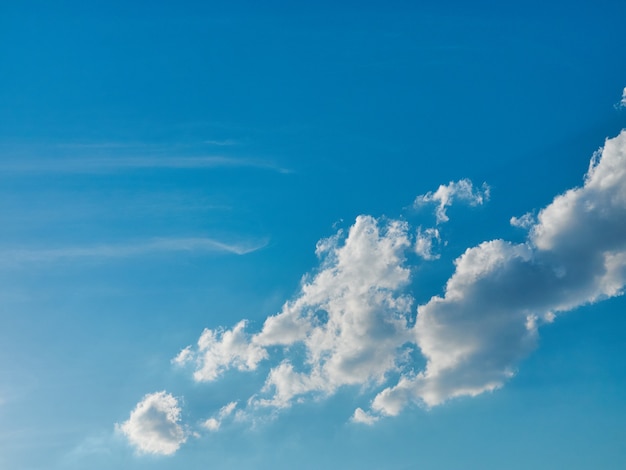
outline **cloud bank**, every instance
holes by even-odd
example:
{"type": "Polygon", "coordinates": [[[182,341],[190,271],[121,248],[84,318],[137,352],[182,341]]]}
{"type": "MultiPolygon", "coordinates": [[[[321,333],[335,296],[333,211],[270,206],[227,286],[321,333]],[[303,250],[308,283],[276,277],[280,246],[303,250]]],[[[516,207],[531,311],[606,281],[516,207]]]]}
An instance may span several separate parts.
{"type": "MultiPolygon", "coordinates": [[[[277,314],[267,317],[260,331],[250,332],[244,319],[231,328],[205,329],[196,345],[186,347],[172,362],[192,369],[192,378],[198,382],[215,381],[230,370],[253,371],[264,361],[274,361],[263,386],[245,405],[249,414],[265,409],[278,410],[306,400],[328,397],[342,387],[356,386],[373,396],[368,409],[356,408],[350,420],[370,426],[383,417],[397,415],[410,404],[432,408],[456,397],[476,395],[499,388],[514,375],[519,363],[535,348],[540,327],[574,308],[622,294],[626,283],[626,129],[593,155],[582,185],[557,196],[534,217],[526,216],[510,221],[528,232],[523,244],[496,239],[469,248],[455,260],[455,270],[442,293],[415,307],[412,273],[422,259],[436,259],[431,246],[440,239],[437,229],[413,230],[405,221],[361,215],[346,233],[342,231],[317,243],[318,271],[303,279],[300,290],[277,314]],[[425,359],[425,366],[416,365],[415,350],[425,359]]],[[[477,192],[469,180],[460,180],[418,198],[419,204],[433,202],[438,223],[449,220],[445,211],[454,199],[481,205],[489,196],[488,186],[477,192]]],[[[204,427],[219,430],[221,412],[204,427]]]]}

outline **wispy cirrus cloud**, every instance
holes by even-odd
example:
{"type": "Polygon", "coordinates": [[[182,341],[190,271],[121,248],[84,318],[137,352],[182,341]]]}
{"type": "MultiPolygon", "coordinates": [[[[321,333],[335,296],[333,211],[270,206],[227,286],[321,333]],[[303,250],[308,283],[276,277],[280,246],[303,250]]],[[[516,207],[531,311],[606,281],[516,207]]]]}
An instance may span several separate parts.
{"type": "Polygon", "coordinates": [[[205,144],[217,146],[230,146],[239,145],[239,141],[232,139],[222,139],[224,140],[210,139],[212,140],[207,140],[203,141],[205,144]]]}
{"type": "Polygon", "coordinates": [[[204,156],[145,156],[128,156],[68,158],[67,157],[38,159],[31,158],[12,161],[8,159],[0,164],[0,171],[12,173],[104,173],[131,170],[170,169],[206,169],[229,168],[253,168],[267,170],[285,174],[291,173],[293,171],[266,160],[250,158],[240,158],[216,155],[204,156]]]}
{"type": "Polygon", "coordinates": [[[228,253],[238,255],[244,255],[261,249],[267,245],[267,239],[261,240],[238,242],[225,242],[209,238],[156,238],[139,242],[123,244],[104,244],[88,246],[70,246],[55,248],[20,248],[0,250],[0,265],[10,265],[27,262],[49,262],[66,259],[89,258],[123,258],[147,255],[163,252],[228,253]]]}

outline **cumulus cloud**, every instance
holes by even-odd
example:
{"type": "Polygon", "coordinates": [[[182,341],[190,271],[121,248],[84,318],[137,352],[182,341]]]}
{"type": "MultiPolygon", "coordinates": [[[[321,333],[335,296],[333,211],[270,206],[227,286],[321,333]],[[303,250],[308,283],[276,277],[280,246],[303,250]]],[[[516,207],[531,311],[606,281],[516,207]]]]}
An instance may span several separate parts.
{"type": "Polygon", "coordinates": [[[129,419],[123,423],[116,425],[116,429],[123,434],[134,447],[141,453],[161,455],[173,455],[187,439],[187,433],[180,423],[181,410],[175,397],[164,391],[145,395],[131,413],[129,419]]]}
{"type": "Polygon", "coordinates": [[[499,387],[514,374],[516,365],[535,345],[538,327],[543,323],[553,321],[558,314],[585,304],[622,294],[626,280],[626,130],[615,138],[607,140],[603,149],[593,156],[582,187],[574,188],[555,198],[552,203],[539,212],[537,223],[531,227],[527,241],[521,245],[499,240],[486,242],[467,250],[456,262],[456,271],[447,283],[444,297],[434,296],[427,304],[419,306],[415,330],[416,341],[427,361],[425,370],[413,376],[404,377],[396,386],[385,389],[373,401],[372,408],[383,414],[396,415],[408,401],[420,401],[429,406],[437,405],[450,398],[465,395],[473,396],[499,387]]]}
{"type": "Polygon", "coordinates": [[[490,188],[485,182],[480,189],[474,188],[473,183],[468,179],[463,179],[455,182],[453,181],[446,185],[440,185],[438,189],[434,192],[429,192],[423,195],[418,196],[413,204],[417,207],[432,203],[436,205],[435,211],[437,223],[447,222],[449,219],[446,210],[450,206],[456,201],[464,202],[472,206],[480,205],[489,200],[490,194],[490,188]]]}
{"type": "Polygon", "coordinates": [[[440,255],[434,252],[435,245],[439,245],[441,242],[441,238],[439,230],[435,228],[430,228],[423,230],[420,226],[417,231],[415,243],[415,250],[416,254],[426,260],[432,260],[439,259],[440,255]]]}
{"type": "Polygon", "coordinates": [[[409,318],[412,298],[402,293],[410,278],[410,270],[404,266],[405,252],[411,244],[408,233],[408,224],[394,220],[386,221],[359,215],[346,237],[342,232],[317,244],[317,254],[322,265],[318,273],[304,280],[299,295],[284,304],[281,312],[267,318],[260,332],[253,335],[244,332],[246,322],[240,322],[231,330],[222,331],[206,330],[202,335],[194,352],[196,368],[194,378],[199,381],[214,380],[224,371],[233,367],[243,370],[254,370],[260,361],[268,357],[268,348],[278,346],[287,347],[298,345],[305,349],[305,365],[299,368],[288,358],[271,369],[261,393],[251,401],[256,406],[287,407],[296,399],[308,394],[329,395],[342,385],[355,384],[382,383],[387,373],[398,369],[401,357],[398,352],[402,345],[410,340],[409,318]]]}
{"type": "MultiPolygon", "coordinates": [[[[529,230],[525,242],[517,243],[496,239],[471,247],[455,260],[455,270],[441,294],[414,308],[411,273],[411,252],[434,260],[433,243],[440,241],[437,228],[413,231],[407,222],[360,215],[350,229],[318,242],[319,270],[303,279],[299,292],[276,314],[268,317],[259,331],[249,333],[245,319],[230,329],[205,329],[196,346],[183,349],[173,362],[193,365],[195,381],[215,381],[229,369],[255,370],[262,361],[274,359],[262,388],[247,401],[247,411],[284,408],[304,400],[327,397],[346,385],[376,393],[369,410],[356,409],[351,421],[371,425],[384,416],[398,415],[410,403],[432,407],[459,396],[473,396],[497,389],[513,376],[520,362],[535,348],[540,327],[573,308],[621,294],[626,283],[626,131],[621,132],[593,156],[582,186],[568,190],[538,212],[536,218],[529,215],[511,219],[512,224],[529,230]],[[417,349],[426,362],[418,371],[411,351],[417,349]]],[[[468,180],[460,180],[420,197],[417,201],[437,203],[438,221],[448,220],[445,211],[454,198],[478,205],[488,197],[488,187],[476,192],[468,180]]],[[[222,418],[219,413],[204,423],[207,429],[218,430],[222,418]]]]}
{"type": "Polygon", "coordinates": [[[260,361],[268,357],[266,350],[251,341],[249,335],[244,331],[247,323],[244,319],[229,330],[215,330],[205,329],[199,339],[197,345],[196,360],[197,368],[194,374],[194,379],[200,382],[216,380],[226,369],[234,367],[242,371],[255,369],[260,361]]]}
{"type": "Polygon", "coordinates": [[[622,95],[620,102],[616,105],[614,106],[619,107],[626,107],[626,86],[623,90],[622,95]]]}

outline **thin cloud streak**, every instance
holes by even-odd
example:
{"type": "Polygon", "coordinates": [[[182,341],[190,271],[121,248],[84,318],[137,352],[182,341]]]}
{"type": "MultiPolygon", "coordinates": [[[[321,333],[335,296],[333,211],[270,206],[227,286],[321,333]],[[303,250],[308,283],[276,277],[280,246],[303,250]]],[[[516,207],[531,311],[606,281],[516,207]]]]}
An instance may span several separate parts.
{"type": "Polygon", "coordinates": [[[284,174],[292,173],[292,171],[265,160],[246,158],[235,158],[223,156],[164,157],[142,157],[76,158],[44,159],[0,163],[0,171],[15,173],[45,173],[49,172],[64,173],[104,173],[127,170],[158,169],[203,169],[226,168],[251,168],[269,170],[284,174]]]}
{"type": "Polygon", "coordinates": [[[17,249],[0,251],[0,257],[5,265],[8,264],[28,262],[50,262],[64,259],[87,258],[124,258],[152,254],[162,252],[205,252],[228,253],[238,255],[245,255],[264,248],[269,240],[252,241],[237,243],[228,243],[209,238],[163,238],[161,239],[153,239],[140,243],[120,245],[108,244],[78,247],[67,247],[47,249],[17,249]]]}
{"type": "Polygon", "coordinates": [[[204,143],[209,145],[222,146],[230,146],[237,145],[240,143],[239,142],[233,139],[226,139],[222,140],[205,140],[204,143]]]}

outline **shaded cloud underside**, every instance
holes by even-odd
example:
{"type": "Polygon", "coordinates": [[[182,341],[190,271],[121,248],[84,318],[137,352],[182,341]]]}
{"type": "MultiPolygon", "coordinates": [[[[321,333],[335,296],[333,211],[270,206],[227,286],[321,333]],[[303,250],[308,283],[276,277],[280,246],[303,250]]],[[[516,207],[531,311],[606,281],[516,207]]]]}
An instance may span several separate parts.
{"type": "MultiPolygon", "coordinates": [[[[267,318],[259,332],[247,332],[245,319],[230,329],[205,329],[196,346],[185,348],[173,362],[194,366],[193,378],[199,382],[216,380],[229,369],[255,370],[262,361],[270,360],[277,349],[283,349],[283,360],[271,368],[262,389],[248,400],[247,411],[283,408],[306,399],[329,396],[345,385],[383,388],[372,400],[369,410],[356,409],[352,421],[371,425],[383,416],[397,415],[411,402],[431,407],[458,396],[473,396],[502,386],[520,362],[536,345],[539,326],[553,321],[561,312],[621,294],[626,282],[626,131],[621,132],[593,156],[583,186],[566,191],[539,212],[535,220],[529,216],[511,222],[529,231],[525,243],[491,240],[467,249],[458,259],[442,296],[435,296],[415,310],[410,290],[412,253],[433,260],[432,243],[441,241],[437,229],[418,230],[415,237],[407,222],[359,215],[347,234],[341,231],[316,245],[320,266],[315,274],[304,279],[298,296],[284,304],[280,312],[267,318]],[[416,348],[427,361],[424,369],[416,371],[410,352],[416,348]],[[290,351],[297,345],[306,351],[304,363],[293,360],[290,351]],[[400,377],[389,385],[389,376],[400,377]]],[[[445,211],[454,197],[476,205],[488,198],[488,186],[477,192],[467,179],[441,187],[437,191],[417,198],[420,203],[435,202],[438,223],[448,220],[445,211]]],[[[218,429],[217,417],[205,427],[218,429]]]]}

